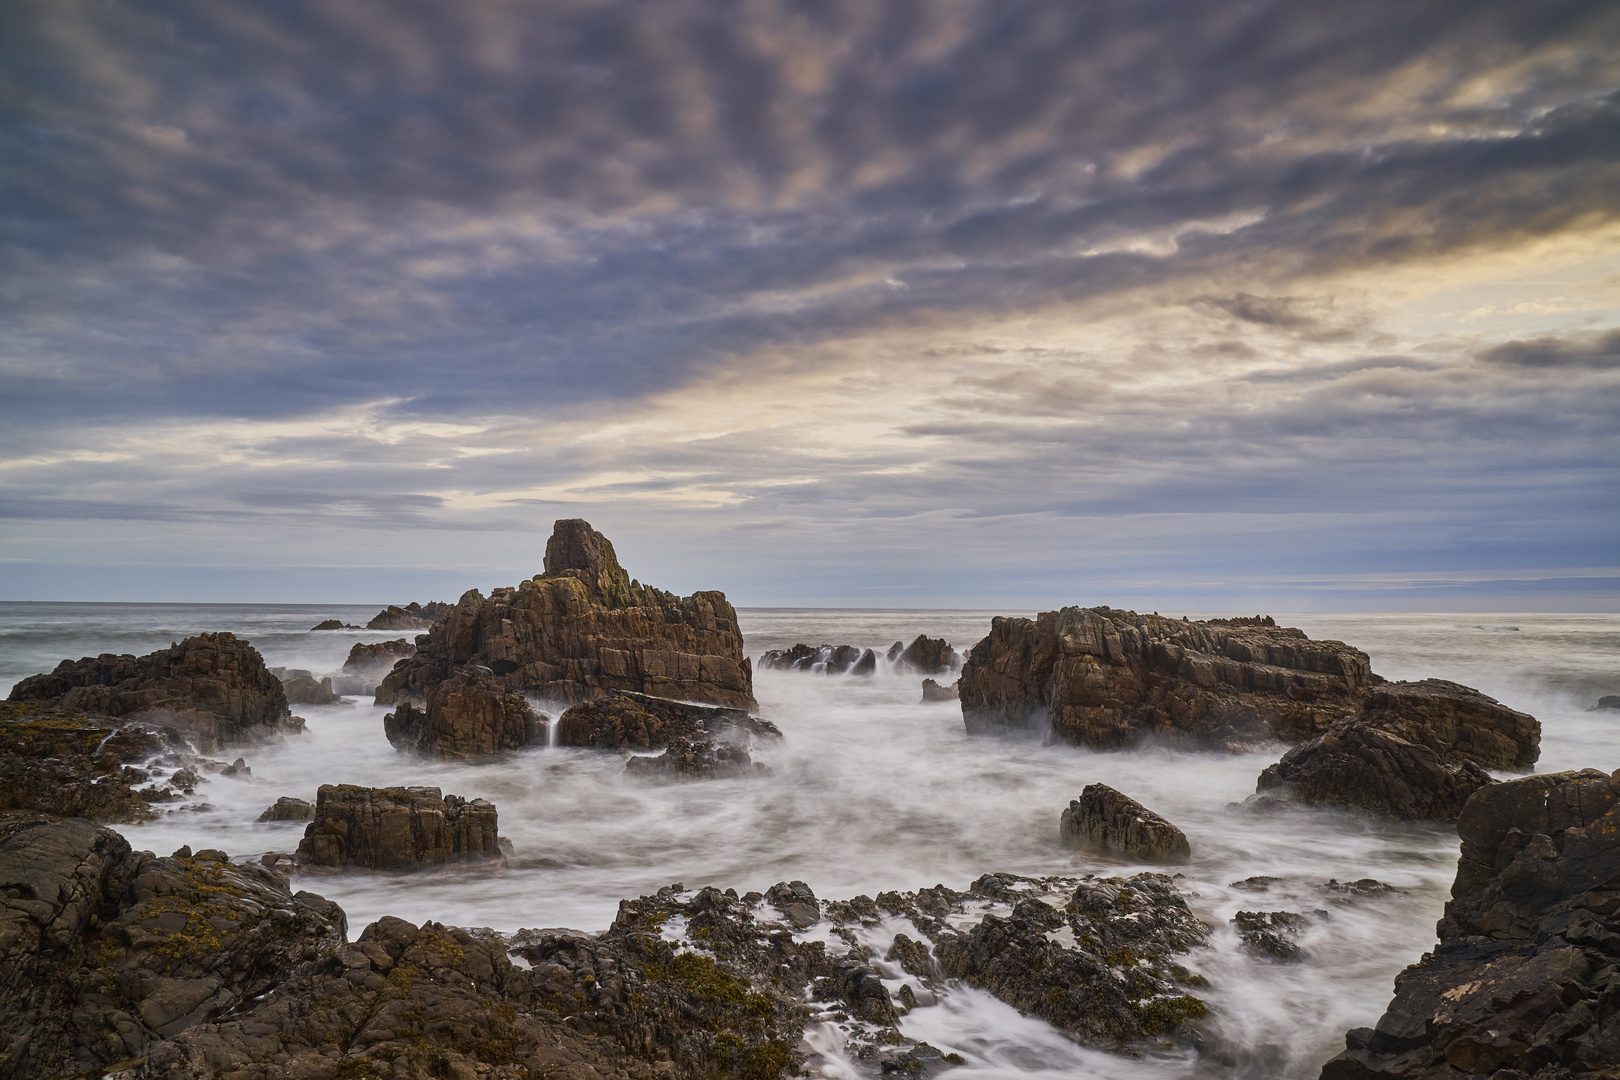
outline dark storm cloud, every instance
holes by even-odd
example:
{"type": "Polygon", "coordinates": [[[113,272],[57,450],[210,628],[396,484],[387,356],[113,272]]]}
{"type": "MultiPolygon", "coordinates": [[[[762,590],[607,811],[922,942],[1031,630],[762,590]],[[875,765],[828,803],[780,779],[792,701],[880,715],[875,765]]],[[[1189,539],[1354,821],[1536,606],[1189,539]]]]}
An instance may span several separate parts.
{"type": "MultiPolygon", "coordinates": [[[[1617,209],[1620,105],[1596,91],[1620,17],[1605,3],[1367,3],[1323,15],[1301,5],[1216,3],[700,4],[40,3],[9,4],[0,16],[0,100],[12,162],[3,175],[4,394],[29,429],[89,415],[290,415],[387,391],[414,412],[476,411],[639,395],[672,386],[728,356],[938,313],[1007,310],[1245,266],[1261,272],[1317,271],[1551,231],[1617,209]],[[1112,246],[1156,234],[1174,257],[1112,246]],[[1188,224],[1250,214],[1237,231],[1188,224]],[[1464,92],[1479,79],[1502,82],[1497,94],[1464,92]]],[[[1346,332],[1286,299],[1240,294],[1210,300],[1239,320],[1320,336],[1346,332]]]]}

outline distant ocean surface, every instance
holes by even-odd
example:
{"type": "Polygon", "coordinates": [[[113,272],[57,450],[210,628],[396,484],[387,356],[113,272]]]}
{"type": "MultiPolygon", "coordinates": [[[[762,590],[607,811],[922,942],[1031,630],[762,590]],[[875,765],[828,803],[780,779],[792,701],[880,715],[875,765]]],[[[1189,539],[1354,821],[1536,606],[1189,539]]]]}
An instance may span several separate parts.
{"type": "MultiPolygon", "coordinates": [[[[1085,1049],[979,991],[958,988],[901,1019],[903,1032],[969,1058],[951,1077],[1239,1077],[1314,1078],[1350,1027],[1373,1024],[1390,997],[1393,976],[1428,949],[1455,870],[1457,839],[1451,826],[1387,824],[1329,810],[1255,816],[1233,810],[1280,751],[1235,755],[1145,749],[1107,753],[1028,740],[967,736],[956,705],[920,705],[920,678],[882,669],[870,679],[791,672],[756,672],[759,712],[784,730],[783,746],[762,755],[771,777],[652,786],[627,778],[617,754],[543,747],[485,765],[429,764],[396,754],[383,736],[382,710],[365,698],[346,705],[294,708],[309,721],[306,736],[240,751],[253,770],[249,780],[213,776],[192,802],[147,825],[121,828],[137,848],[220,847],[239,858],[295,848],[303,824],[257,824],[257,815],[282,794],[312,799],[320,783],[425,784],[494,801],[517,854],[505,871],[402,876],[350,874],[298,882],[344,904],[353,933],[382,914],[504,930],[548,926],[603,929],[620,901],[671,884],[763,889],[779,880],[804,879],[824,900],[943,883],[960,890],[984,872],[1117,875],[1143,868],[1073,854],[1058,845],[1058,815],[1088,782],[1108,782],[1179,824],[1195,851],[1178,885],[1215,934],[1212,949],[1194,965],[1205,975],[1218,1047],[1206,1055],[1131,1058],[1085,1049]],[[1311,956],[1298,966],[1269,963],[1241,949],[1228,922],[1236,910],[1321,911],[1300,940],[1311,956]],[[1331,905],[1318,885],[1365,877],[1394,884],[1401,892],[1353,905],[1331,905]],[[1230,886],[1255,874],[1283,879],[1262,897],[1230,886]]],[[[1542,721],[1541,771],[1620,767],[1620,712],[1590,711],[1599,696],[1620,693],[1620,615],[1271,614],[1281,623],[1362,648],[1386,679],[1443,678],[1468,684],[1542,721]]],[[[363,625],[381,606],[8,603],[0,603],[0,691],[63,660],[107,652],[145,654],[196,632],[228,630],[253,642],[269,664],[332,673],[354,644],[411,635],[378,631],[309,632],[323,618],[363,625]]],[[[802,642],[884,647],[921,633],[944,637],[964,652],[988,631],[991,615],[1029,612],[918,610],[740,609],[749,655],[802,642]]],[[[842,1053],[836,1030],[815,1030],[814,1073],[831,1078],[866,1075],[842,1053]]]]}

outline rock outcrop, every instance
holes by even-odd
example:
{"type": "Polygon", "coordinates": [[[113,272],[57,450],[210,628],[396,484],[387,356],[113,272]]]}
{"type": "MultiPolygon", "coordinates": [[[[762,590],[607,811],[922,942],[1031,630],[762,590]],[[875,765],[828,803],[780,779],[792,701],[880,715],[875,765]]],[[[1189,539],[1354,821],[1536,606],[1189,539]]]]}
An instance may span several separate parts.
{"type": "Polygon", "coordinates": [[[314,814],[296,853],[300,868],[412,870],[463,862],[505,862],[504,842],[497,834],[497,810],[486,800],[443,796],[435,787],[369,788],[351,785],[322,785],[318,791],[314,814]]]}
{"type": "Polygon", "coordinates": [[[960,687],[963,715],[969,731],[990,733],[1048,723],[1054,739],[1112,749],[1153,737],[1173,744],[1232,749],[1250,748],[1275,739],[1290,741],[1311,737],[1354,710],[1379,679],[1371,672],[1366,654],[1337,641],[1312,641],[1297,629],[1277,627],[1269,617],[1192,622],[1105,608],[1069,607],[1030,619],[997,617],[988,636],[973,647],[962,669],[960,687]]]}
{"type": "Polygon", "coordinates": [[[389,605],[367,623],[365,629],[382,630],[426,630],[447,617],[454,609],[454,605],[441,602],[432,602],[426,605],[413,602],[406,606],[389,605]]]}
{"type": "Polygon", "coordinates": [[[747,710],[704,706],[621,691],[571,707],[558,720],[558,745],[615,749],[648,750],[670,747],[679,741],[689,745],[706,744],[746,749],[778,740],[782,735],[773,723],[749,715],[747,710]]]}
{"type": "Polygon", "coordinates": [[[326,619],[311,628],[311,632],[322,631],[328,631],[350,629],[362,629],[361,627],[344,623],[340,620],[336,619],[326,619]]]}
{"type": "Polygon", "coordinates": [[[617,689],[742,708],[754,707],[751,666],[744,656],[735,611],[720,592],[700,592],[684,599],[630,580],[618,563],[610,542],[581,520],[559,521],[547,548],[545,573],[512,588],[496,589],[488,599],[474,589],[465,594],[447,617],[418,639],[416,654],[394,668],[377,689],[377,702],[386,705],[409,699],[425,701],[427,690],[470,663],[488,668],[499,685],[540,699],[578,703],[617,689]]]}
{"type": "Polygon", "coordinates": [[[1603,710],[1620,710],[1620,695],[1607,695],[1599,698],[1593,709],[1588,711],[1603,710]]]}
{"type": "Polygon", "coordinates": [[[1470,761],[1444,761],[1431,747],[1406,740],[1354,716],[1338,722],[1322,735],[1290,749],[1281,760],[1264,770],[1258,780],[1254,805],[1273,800],[1359,810],[1406,820],[1455,821],[1472,794],[1495,781],[1485,770],[1470,761]]]}
{"type": "Polygon", "coordinates": [[[960,687],[959,682],[953,682],[948,685],[942,686],[933,679],[924,679],[922,685],[921,704],[952,702],[960,701],[960,687]]]}
{"type": "Polygon", "coordinates": [[[258,817],[258,822],[283,821],[308,821],[314,818],[315,806],[307,801],[292,797],[282,796],[258,817]]]}
{"type": "Polygon", "coordinates": [[[147,725],[88,715],[58,706],[25,702],[0,704],[0,811],[31,811],[65,817],[81,817],[104,823],[136,823],[157,817],[156,806],[179,797],[161,778],[160,761],[170,771],[192,759],[179,733],[147,725]]]}
{"type": "Polygon", "coordinates": [[[1558,1078],[1620,1074],[1620,984],[1614,960],[1620,951],[1620,781],[1595,770],[1540,775],[1493,785],[1472,796],[1458,820],[1461,854],[1450,901],[1438,926],[1439,945],[1396,978],[1394,998],[1374,1028],[1356,1028],[1346,1035],[1347,1050],[1322,1068],[1322,1080],[1368,1080],[1399,1077],[1460,1078],[1474,1076],[1558,1078]]]}
{"type": "Polygon", "coordinates": [[[847,674],[862,676],[874,674],[878,657],[874,651],[847,644],[835,646],[825,644],[815,647],[800,643],[787,650],[769,650],[761,655],[759,663],[761,670],[785,670],[814,671],[819,664],[823,673],[830,675],[847,674]]]}
{"type": "Polygon", "coordinates": [[[1184,833],[1172,823],[1108,785],[1097,783],[1087,786],[1060,816],[1060,835],[1065,843],[1074,847],[1152,863],[1183,861],[1191,856],[1190,845],[1184,833]]]}
{"type": "Polygon", "coordinates": [[[357,643],[351,647],[350,653],[342,667],[345,672],[363,673],[378,669],[389,670],[397,661],[415,655],[416,647],[412,642],[400,638],[395,640],[372,643],[357,643]]]}
{"type": "Polygon", "coordinates": [[[626,773],[640,777],[657,780],[694,780],[766,775],[770,771],[764,764],[754,761],[746,748],[702,739],[674,738],[661,755],[633,755],[626,763],[626,773]]]}
{"type": "Polygon", "coordinates": [[[332,677],[315,678],[309,671],[289,671],[284,675],[278,674],[289,704],[328,705],[341,703],[342,698],[334,689],[332,677]]]}
{"type": "Polygon", "coordinates": [[[545,746],[549,738],[548,717],[532,708],[522,694],[500,683],[485,669],[466,667],[427,688],[425,707],[418,707],[408,698],[384,717],[385,735],[396,749],[439,760],[485,757],[529,746],[545,746]]]}
{"type": "Polygon", "coordinates": [[[956,671],[962,664],[962,657],[943,639],[918,635],[897,657],[897,666],[902,670],[929,675],[956,671]]]}
{"type": "Polygon", "coordinates": [[[291,716],[284,690],[255,649],[229,632],[192,636],[169,648],[141,657],[108,654],[76,661],[63,660],[51,673],[31,676],[13,686],[9,701],[57,704],[71,710],[162,725],[180,730],[204,752],[282,732],[302,730],[303,721],[291,716]]]}
{"type": "Polygon", "coordinates": [[[344,939],[345,917],[338,907],[308,892],[290,893],[285,877],[260,867],[231,865],[217,851],[163,858],[133,851],[119,834],[80,819],[56,820],[37,815],[0,815],[0,1029],[0,1076],[41,1077],[108,1071],[112,1065],[145,1057],[162,1039],[241,1007],[280,985],[297,966],[332,954],[344,939]]]}
{"type": "Polygon", "coordinates": [[[1493,782],[1485,768],[1528,768],[1539,755],[1540,725],[1533,717],[1506,707],[1469,687],[1434,679],[1417,682],[1386,683],[1374,688],[1355,714],[1334,724],[1328,731],[1289,750],[1279,762],[1263,771],[1257,784],[1257,800],[1279,799],[1311,805],[1356,809],[1404,819],[1456,820],[1471,795],[1493,782]]]}
{"type": "Polygon", "coordinates": [[[1248,949],[1273,959],[1288,962],[1300,962],[1309,955],[1294,939],[1309,925],[1309,920],[1299,913],[1286,911],[1238,911],[1231,921],[1240,939],[1248,949]]]}

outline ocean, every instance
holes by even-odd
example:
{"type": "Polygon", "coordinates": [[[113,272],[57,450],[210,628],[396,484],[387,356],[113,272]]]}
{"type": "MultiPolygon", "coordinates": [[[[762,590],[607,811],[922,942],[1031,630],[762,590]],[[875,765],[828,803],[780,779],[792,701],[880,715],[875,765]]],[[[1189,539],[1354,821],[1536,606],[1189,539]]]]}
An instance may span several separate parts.
{"type": "MultiPolygon", "coordinates": [[[[353,933],[382,914],[508,931],[524,927],[606,928],[620,901],[672,884],[764,890],[776,881],[802,879],[824,900],[944,884],[960,890],[984,872],[1115,876],[1150,869],[1073,853],[1059,845],[1058,815],[1088,782],[1107,782],[1179,824],[1194,849],[1176,884],[1214,931],[1212,948],[1188,964],[1211,980],[1206,1050],[1133,1056],[1086,1049],[976,989],[953,989],[901,1019],[902,1032],[968,1059],[951,1077],[1314,1078],[1351,1027],[1373,1024],[1389,999],[1394,975],[1430,948],[1455,869],[1458,842],[1452,826],[1390,823],[1325,809],[1261,815],[1235,810],[1282,749],[1235,755],[1150,748],[1105,753],[1022,738],[968,737],[956,704],[920,704],[920,678],[881,668],[871,679],[796,672],[755,672],[759,714],[783,729],[782,745],[762,752],[769,776],[659,786],[629,778],[617,753],[540,747],[487,764],[436,764],[396,754],[383,736],[383,710],[364,698],[336,706],[296,706],[309,731],[277,744],[240,748],[251,777],[211,776],[194,798],[147,825],[119,827],[135,847],[166,853],[182,845],[222,848],[240,859],[296,848],[304,823],[257,823],[257,816],[283,794],[312,800],[319,784],[425,785],[494,802],[516,853],[505,870],[396,875],[353,873],[295,881],[344,905],[353,933]],[[1305,912],[1304,962],[1280,965],[1242,948],[1229,921],[1239,909],[1305,912]],[[1397,891],[1345,904],[1321,885],[1372,877],[1397,891]],[[1256,874],[1281,879],[1262,895],[1232,886],[1256,874]]],[[[1590,710],[1600,695],[1620,693],[1620,615],[1270,614],[1280,623],[1360,647],[1386,679],[1440,677],[1470,685],[1542,721],[1541,771],[1620,767],[1620,712],[1590,710]]],[[[323,618],[362,624],[381,606],[0,603],[0,691],[63,660],[105,652],[144,654],[201,631],[229,630],[251,641],[270,665],[335,672],[353,644],[402,636],[382,631],[309,632],[323,618]]],[[[886,647],[925,632],[966,651],[1004,611],[740,609],[748,655],[801,642],[886,647]]],[[[846,1055],[835,1023],[810,1028],[814,1076],[867,1077],[871,1070],[846,1055]]]]}

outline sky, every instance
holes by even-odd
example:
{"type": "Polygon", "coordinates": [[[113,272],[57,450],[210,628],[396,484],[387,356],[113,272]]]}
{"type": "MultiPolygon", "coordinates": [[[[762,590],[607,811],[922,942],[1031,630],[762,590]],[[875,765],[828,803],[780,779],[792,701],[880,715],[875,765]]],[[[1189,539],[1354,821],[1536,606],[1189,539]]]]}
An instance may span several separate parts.
{"type": "Polygon", "coordinates": [[[1164,609],[1620,611],[1620,6],[1611,1],[1369,0],[1337,5],[1201,0],[907,2],[424,0],[15,0],[0,6],[0,599],[351,602],[445,599],[537,574],[553,520],[583,516],[611,538],[632,575],[675,592],[717,587],[746,605],[1037,608],[1076,603],[1164,609]]]}

